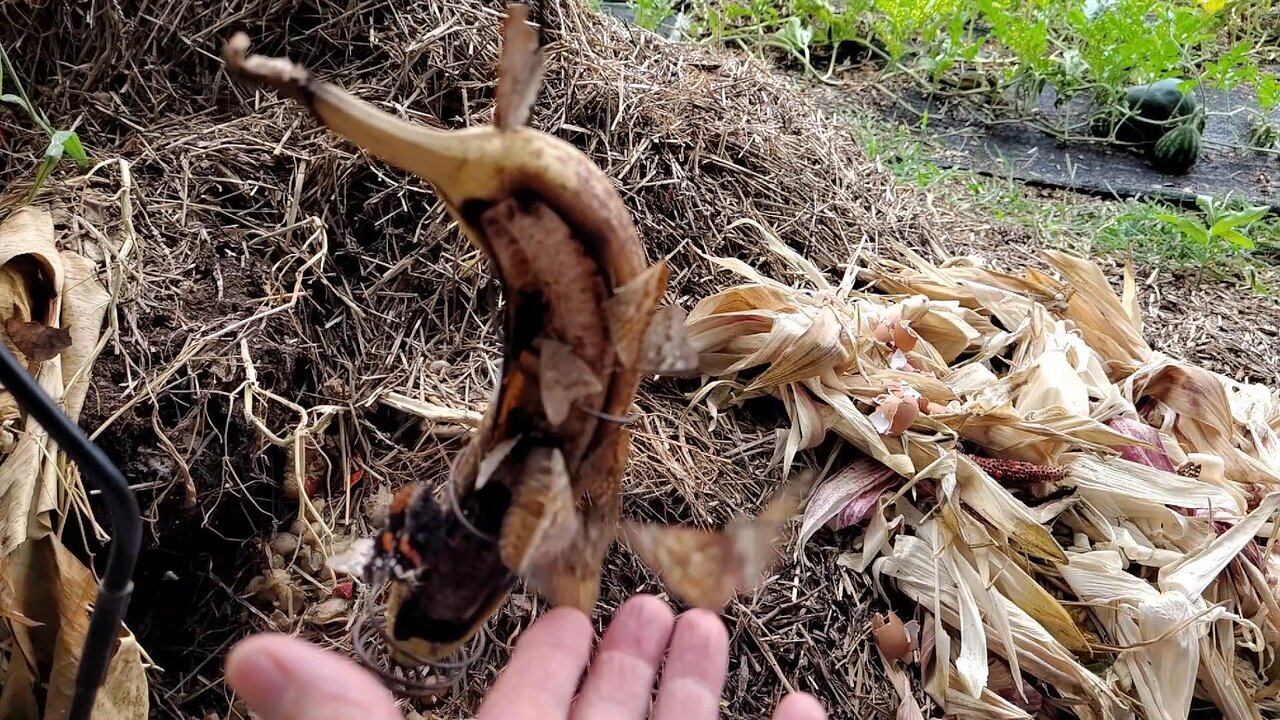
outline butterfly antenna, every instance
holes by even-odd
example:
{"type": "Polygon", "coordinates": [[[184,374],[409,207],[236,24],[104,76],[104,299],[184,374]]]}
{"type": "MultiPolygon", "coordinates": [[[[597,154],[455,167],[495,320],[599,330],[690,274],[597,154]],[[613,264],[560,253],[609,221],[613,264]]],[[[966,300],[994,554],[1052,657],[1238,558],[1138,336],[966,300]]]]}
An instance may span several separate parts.
{"type": "Polygon", "coordinates": [[[638,416],[634,415],[620,416],[607,413],[586,406],[579,403],[575,403],[576,407],[586,413],[602,420],[624,426],[631,425],[638,421],[638,416]]]}

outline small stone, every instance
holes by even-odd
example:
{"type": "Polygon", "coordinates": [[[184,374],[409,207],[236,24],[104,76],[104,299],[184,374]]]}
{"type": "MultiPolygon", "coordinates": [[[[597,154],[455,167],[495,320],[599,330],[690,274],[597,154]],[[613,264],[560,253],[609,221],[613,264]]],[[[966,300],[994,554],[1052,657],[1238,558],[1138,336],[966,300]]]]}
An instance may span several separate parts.
{"type": "Polygon", "coordinates": [[[289,617],[282,611],[277,609],[272,611],[268,617],[268,621],[277,631],[284,632],[291,630],[292,622],[289,617]]]}
{"type": "Polygon", "coordinates": [[[394,495],[387,485],[380,484],[371,492],[366,495],[363,501],[363,508],[366,516],[371,524],[376,527],[384,526],[388,519],[390,504],[394,495]]]}
{"type": "Polygon", "coordinates": [[[270,547],[274,554],[282,556],[291,556],[296,552],[299,545],[299,541],[298,536],[291,533],[281,533],[271,540],[270,547]]]}
{"type": "Polygon", "coordinates": [[[299,568],[304,572],[313,576],[319,574],[325,565],[325,556],[321,553],[317,551],[309,549],[305,549],[298,554],[297,563],[299,568]]]}
{"type": "Polygon", "coordinates": [[[333,597],[311,607],[306,614],[306,618],[310,623],[322,625],[345,620],[351,604],[346,600],[338,597],[333,597]]]}

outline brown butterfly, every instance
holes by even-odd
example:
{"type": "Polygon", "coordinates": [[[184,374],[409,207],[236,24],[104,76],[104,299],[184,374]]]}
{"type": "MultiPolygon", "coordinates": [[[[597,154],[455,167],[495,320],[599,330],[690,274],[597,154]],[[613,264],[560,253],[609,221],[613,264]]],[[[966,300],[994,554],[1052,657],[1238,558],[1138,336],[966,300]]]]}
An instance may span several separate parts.
{"type": "Polygon", "coordinates": [[[778,558],[777,548],[785,539],[785,525],[797,511],[813,476],[806,473],[791,481],[778,492],[758,516],[734,518],[724,529],[716,531],[685,527],[628,522],[622,525],[621,540],[656,572],[674,595],[689,605],[716,610],[720,609],[742,590],[759,585],[778,558]]]}
{"type": "Polygon", "coordinates": [[[697,352],[689,341],[684,323],[686,313],[677,306],[667,306],[654,309],[660,302],[670,271],[664,262],[658,262],[618,290],[604,305],[612,339],[623,365],[646,374],[681,376],[696,374],[698,363],[697,352]]]}
{"type": "Polygon", "coordinates": [[[539,364],[539,376],[541,397],[547,420],[553,425],[559,426],[568,417],[572,404],[578,399],[601,392],[604,388],[599,378],[588,364],[576,355],[568,345],[554,340],[541,338],[534,342],[540,351],[539,364]]]}

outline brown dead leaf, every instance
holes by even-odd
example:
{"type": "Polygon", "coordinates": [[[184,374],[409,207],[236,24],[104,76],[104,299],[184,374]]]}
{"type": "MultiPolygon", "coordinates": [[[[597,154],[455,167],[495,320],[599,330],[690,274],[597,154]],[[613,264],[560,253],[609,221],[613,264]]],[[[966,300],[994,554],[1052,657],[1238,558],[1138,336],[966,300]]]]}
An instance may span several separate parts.
{"type": "Polygon", "coordinates": [[[1151,348],[1142,336],[1140,318],[1131,317],[1125,303],[1114,292],[1100,269],[1095,263],[1063,252],[1049,250],[1042,252],[1045,259],[1066,278],[1074,292],[1070,295],[1066,317],[1075,321],[1083,338],[1107,362],[1109,371],[1122,372],[1139,366],[1151,356],[1151,348]]]}
{"type": "Polygon", "coordinates": [[[772,313],[789,309],[794,304],[786,287],[781,286],[754,284],[743,284],[730,287],[700,300],[690,312],[687,322],[693,335],[701,332],[700,324],[706,321],[714,322],[717,316],[733,316],[741,313],[754,314],[762,318],[769,318],[772,313]]]}
{"type": "Polygon", "coordinates": [[[894,474],[892,470],[870,458],[859,458],[818,486],[807,504],[797,543],[801,548],[823,525],[833,521],[838,521],[846,509],[855,504],[862,515],[871,509],[882,494],[888,490],[894,474]]]}
{"type": "Polygon", "coordinates": [[[40,720],[39,704],[35,696],[35,683],[32,672],[22,657],[15,653],[10,657],[8,671],[4,679],[3,686],[0,690],[0,715],[10,720],[40,720]]]}
{"type": "MultiPolygon", "coordinates": [[[[38,680],[48,683],[43,717],[49,719],[66,717],[75,686],[75,677],[89,623],[89,607],[96,597],[97,585],[92,573],[51,534],[27,541],[0,561],[0,604],[17,610],[41,626],[7,623],[16,651],[10,663],[49,669],[48,676],[38,680]]],[[[113,718],[148,717],[149,697],[141,650],[131,633],[125,630],[120,634],[95,704],[94,717],[113,718]]],[[[23,717],[21,691],[5,689],[4,700],[18,705],[0,705],[0,717],[23,717]]]]}
{"type": "MultiPolygon", "coordinates": [[[[0,226],[0,314],[21,322],[58,323],[64,275],[62,259],[55,246],[52,216],[44,209],[27,206],[13,213],[0,226]]],[[[37,426],[19,428],[26,431],[19,433],[8,454],[0,460],[0,558],[12,551],[26,540],[31,529],[49,525],[47,514],[56,506],[58,481],[56,462],[52,458],[47,432],[37,426]]],[[[35,372],[39,385],[55,399],[62,400],[65,380],[60,357],[38,365],[35,372]]],[[[14,398],[8,393],[0,391],[0,418],[19,418],[14,398]]],[[[26,352],[11,341],[9,332],[0,333],[0,341],[25,356],[26,352]]],[[[27,339],[22,331],[16,334],[27,339]]]]}
{"type": "Polygon", "coordinates": [[[804,385],[796,383],[781,386],[778,391],[791,422],[783,448],[784,471],[789,471],[792,466],[797,452],[817,446],[824,440],[830,428],[830,419],[820,403],[804,385]]]}
{"type": "Polygon", "coordinates": [[[769,364],[768,368],[753,380],[747,389],[770,388],[774,386],[816,378],[846,359],[847,348],[843,341],[843,324],[841,319],[831,307],[821,307],[800,335],[786,339],[760,353],[769,364]]]}
{"type": "Polygon", "coordinates": [[[1144,464],[1166,472],[1175,472],[1176,469],[1164,448],[1162,439],[1159,431],[1143,422],[1130,418],[1118,416],[1107,421],[1107,425],[1117,431],[1134,438],[1136,442],[1132,445],[1120,447],[1120,458],[1144,464]]]}
{"type": "Polygon", "coordinates": [[[95,264],[87,258],[73,252],[65,251],[60,254],[65,274],[65,284],[59,325],[70,332],[71,344],[62,354],[60,360],[65,388],[61,403],[70,417],[78,418],[89,388],[91,364],[102,333],[103,322],[111,301],[111,295],[98,277],[95,264]]]}
{"type": "MultiPolygon", "coordinates": [[[[5,321],[5,330],[13,344],[29,362],[40,363],[57,356],[65,349],[72,343],[70,332],[64,328],[49,327],[39,322],[22,321],[13,316],[5,321]]],[[[14,310],[15,316],[18,311],[15,306],[14,310]]]]}

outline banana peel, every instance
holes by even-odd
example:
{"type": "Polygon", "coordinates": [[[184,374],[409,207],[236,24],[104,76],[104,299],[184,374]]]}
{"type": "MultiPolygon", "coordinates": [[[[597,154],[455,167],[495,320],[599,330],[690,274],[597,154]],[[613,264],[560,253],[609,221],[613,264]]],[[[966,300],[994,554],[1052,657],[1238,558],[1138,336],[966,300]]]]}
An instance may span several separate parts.
{"type": "Polygon", "coordinates": [[[740,518],[721,534],[620,522],[618,494],[630,449],[626,417],[644,375],[692,376],[699,360],[685,333],[684,313],[676,306],[660,306],[669,274],[665,262],[648,263],[632,219],[607,176],[573,145],[524,126],[541,81],[542,57],[524,6],[512,5],[505,19],[493,125],[446,131],[406,122],[321,80],[286,59],[248,55],[248,36],[238,33],[224,46],[224,64],[232,76],[270,88],[302,104],[327,128],[375,156],[430,183],[468,239],[486,254],[505,292],[503,374],[481,423],[457,459],[439,497],[420,482],[397,492],[386,528],[332,563],[376,583],[391,579],[387,610],[387,632],[395,661],[411,665],[443,659],[466,643],[499,608],[521,577],[554,606],[568,605],[591,615],[598,598],[602,560],[622,528],[677,596],[695,605],[722,606],[730,589],[760,581],[783,524],[799,507],[794,487],[782,493],[759,519],[740,518]]]}

